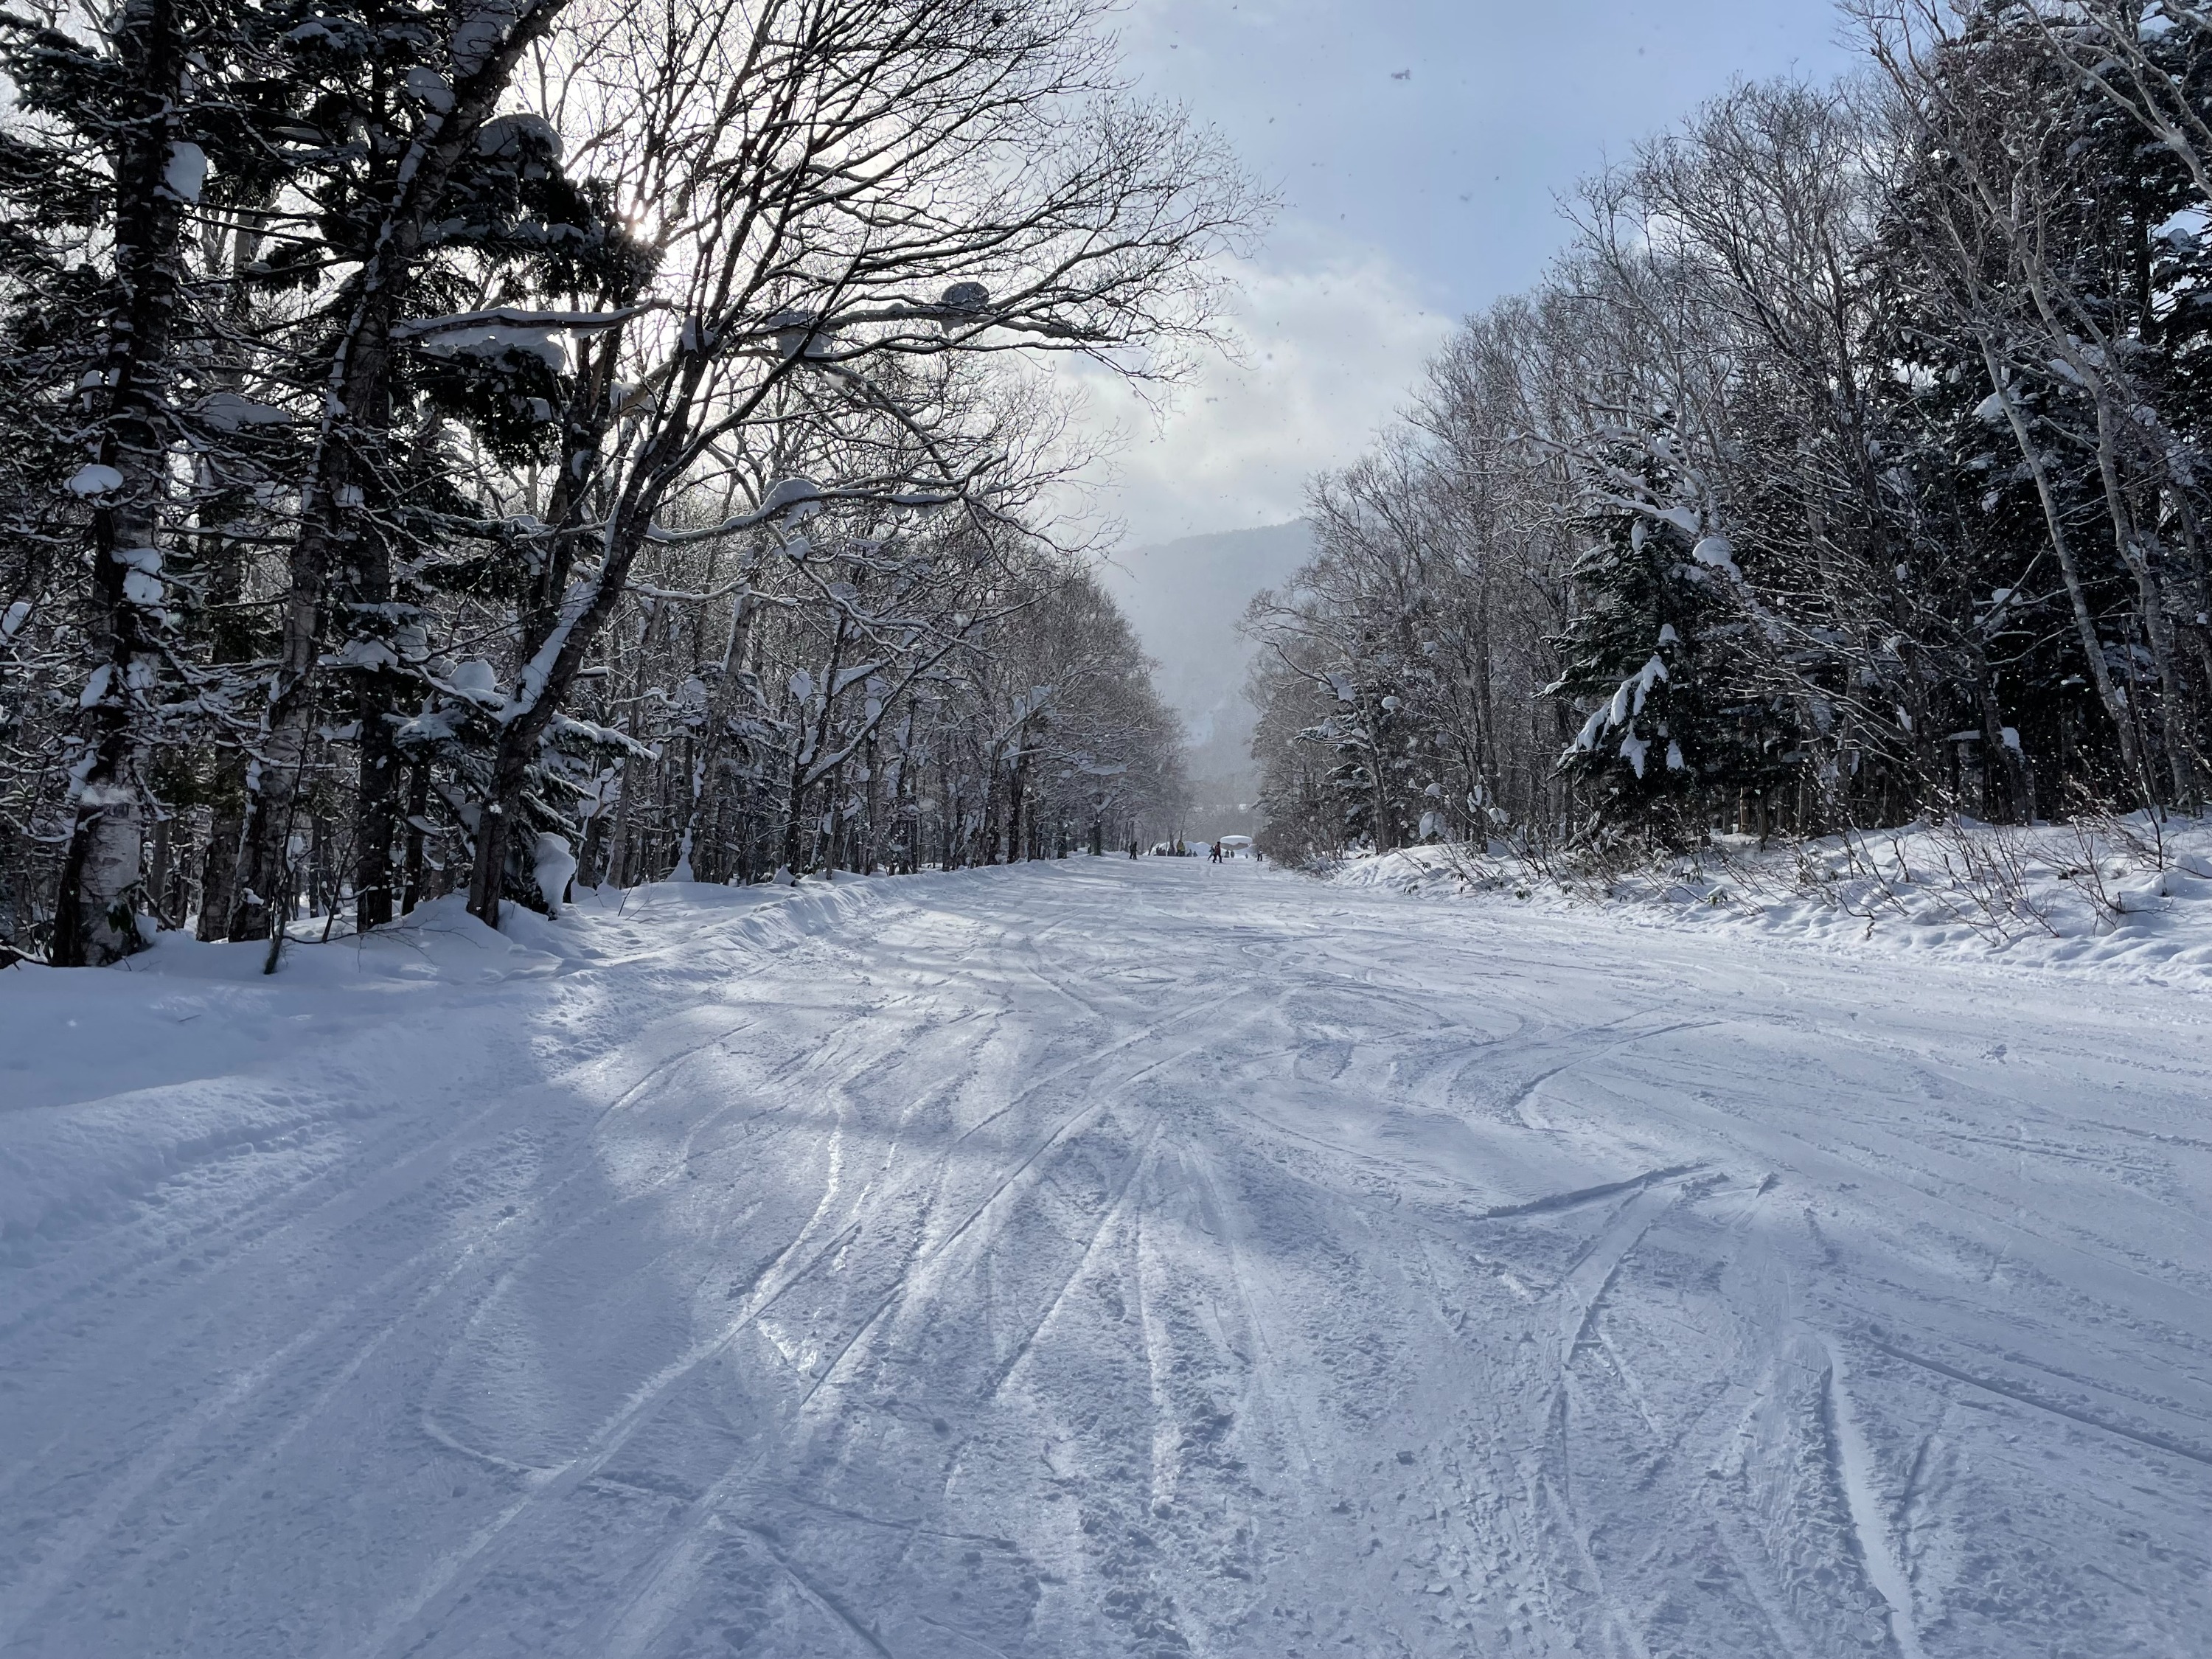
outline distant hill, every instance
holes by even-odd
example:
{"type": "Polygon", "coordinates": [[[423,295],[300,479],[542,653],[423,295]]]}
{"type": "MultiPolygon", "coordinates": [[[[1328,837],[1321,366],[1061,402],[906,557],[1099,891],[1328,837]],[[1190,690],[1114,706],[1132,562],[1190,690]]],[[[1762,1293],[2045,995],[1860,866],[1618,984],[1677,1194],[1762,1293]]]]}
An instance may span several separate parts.
{"type": "Polygon", "coordinates": [[[1244,829],[1246,824],[1212,809],[1251,799],[1255,781],[1249,750],[1255,715],[1242,693],[1251,652],[1236,627],[1254,592],[1279,584],[1312,556],[1312,527],[1303,520],[1277,526],[1194,537],[1119,552],[1098,573],[1160,667],[1157,680],[1161,693],[1186,719],[1191,775],[1199,798],[1189,833],[1207,837],[1244,829]]]}

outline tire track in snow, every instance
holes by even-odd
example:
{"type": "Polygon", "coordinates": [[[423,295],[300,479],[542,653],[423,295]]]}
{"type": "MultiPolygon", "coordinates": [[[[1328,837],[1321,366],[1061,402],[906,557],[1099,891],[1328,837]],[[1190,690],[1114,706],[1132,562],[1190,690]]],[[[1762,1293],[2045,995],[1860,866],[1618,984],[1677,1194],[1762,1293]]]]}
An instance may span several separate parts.
{"type": "Polygon", "coordinates": [[[1870,1336],[1860,1336],[1868,1346],[1892,1358],[1952,1380],[2048,1413],[2068,1420],[2207,1467],[2212,1467],[2212,1452],[2153,1430],[2133,1428],[2049,1399],[2024,1386],[1997,1382],[1905,1350],[1870,1336]]]}
{"type": "MultiPolygon", "coordinates": [[[[1552,1526],[1572,1548],[1571,1564],[1583,1579],[1583,1592],[1592,1601],[1617,1641],[1636,1659],[1651,1659],[1634,1619],[1613,1592],[1589,1542],[1589,1525],[1574,1502],[1567,1453],[1571,1431],[1574,1362],[1588,1340],[1605,1297],[1630,1255],[1662,1218],[1681,1200],[1680,1180],[1699,1165],[1651,1172],[1611,1188],[1632,1193],[1584,1247],[1530,1315],[1551,1312],[1554,1329],[1548,1352],[1539,1346],[1540,1361],[1523,1382],[1523,1408],[1530,1416],[1532,1451],[1522,1459],[1522,1479],[1539,1515],[1547,1506],[1557,1512],[1552,1526]]],[[[1514,1212],[1528,1216],[1549,1215],[1589,1200],[1571,1193],[1522,1207],[1514,1212]]],[[[1543,1532],[1527,1540],[1540,1559],[1548,1552],[1543,1532]]]]}
{"type": "MultiPolygon", "coordinates": [[[[873,1310],[817,1377],[805,1397],[807,1401],[835,1376],[848,1356],[888,1311],[915,1295],[929,1296],[935,1272],[966,1236],[1021,1184],[1030,1180],[1041,1160],[1092,1124],[1116,1098],[1152,1073],[1207,1050],[1211,1042],[1202,1042],[1172,1055],[1148,1062],[1110,1085],[1104,1093],[1089,1100],[1038,1142],[947,1235],[920,1259],[873,1310]]],[[[1087,1060],[1073,1063],[1065,1070],[1073,1071],[1095,1059],[1110,1057],[1157,1035],[1166,1025],[1181,1022],[1172,1019],[1140,1035],[1112,1045],[1087,1060]]],[[[994,1121],[1014,1108],[1011,1104],[984,1121],[994,1121]]],[[[1060,1080],[1057,1075],[1034,1086],[1060,1080]]]]}
{"type": "MultiPolygon", "coordinates": [[[[736,1319],[650,1379],[612,1419],[591,1437],[585,1452],[562,1463],[477,1533],[460,1553],[439,1567],[427,1592],[406,1608],[398,1623],[376,1637],[363,1653],[379,1656],[407,1651],[483,1577],[489,1551],[523,1516],[563,1498],[604,1469],[649,1418],[697,1368],[725,1352],[788,1291],[859,1230],[857,1218],[766,1294],[756,1291],[736,1319]]],[[[1046,1154],[1108,1103],[1101,1098],[1085,1105],[1033,1149],[874,1309],[815,1377],[799,1401],[802,1409],[836,1373],[848,1354],[910,1285],[915,1272],[926,1270],[953,1248],[1010,1188],[1046,1154]]],[[[1158,1035],[1170,1020],[1066,1064],[1032,1082],[983,1123],[997,1121],[1028,1097],[1158,1035]]],[[[1168,1060],[1157,1060],[1139,1068],[1114,1087],[1116,1094],[1168,1060]]],[[[805,1229],[775,1263],[780,1269],[805,1237],[805,1229]]],[[[961,1137],[963,1141],[983,1126],[980,1123],[961,1137]]]]}
{"type": "MultiPolygon", "coordinates": [[[[644,1582],[625,1598],[623,1614],[605,1639],[610,1656],[641,1654],[683,1605],[696,1569],[704,1537],[732,1496],[763,1474],[763,1457],[741,1459],[701,1494],[635,1580],[644,1582]]],[[[812,1379],[797,1407],[805,1411],[884,1314],[931,1291],[922,1279],[961,1243],[966,1232],[1052,1150],[1076,1138],[1113,1099],[1153,1072],[1188,1056],[1188,1051],[1147,1063],[1109,1085],[1103,1094],[1093,1092],[1014,1169],[1007,1172],[968,1216],[926,1255],[908,1263],[868,1317],[812,1379]]],[[[1010,1360],[1000,1368],[986,1395],[994,1395],[1054,1314],[1150,1164],[1159,1137],[1157,1127],[1146,1148],[1131,1160],[1131,1170],[1113,1204],[1109,1206],[1071,1274],[1010,1360]]],[[[1028,1097],[1090,1066],[1158,1036],[1189,1015],[1181,1015],[1146,1026],[1128,1039],[1073,1061],[1036,1080],[961,1133],[956,1147],[1024,1104],[1028,1097]]],[[[1090,1017],[1097,1018],[1097,1006],[1054,982],[1030,962],[1023,970],[1090,1017]]],[[[992,1241],[987,1237],[972,1249],[988,1252],[992,1241]]]]}
{"type": "Polygon", "coordinates": [[[1126,1212],[1132,1193],[1156,1165],[1158,1152],[1164,1131],[1155,1121],[1145,1146],[1130,1161],[1130,1170],[1104,1210],[1073,1267],[1062,1279],[1043,1310],[990,1379],[985,1397],[994,1397],[1006,1386],[1013,1373],[1030,1355],[1036,1340],[1060,1311],[1071,1291],[1083,1278],[1098,1255],[1102,1243],[1126,1212]]]}
{"type": "Polygon", "coordinates": [[[838,1597],[800,1571],[777,1547],[769,1534],[756,1526],[744,1528],[762,1552],[768,1555],[807,1599],[857,1638],[871,1652],[884,1659],[898,1659],[871,1627],[862,1623],[859,1617],[838,1597]]]}
{"type": "MultiPolygon", "coordinates": [[[[597,1130],[678,1071],[756,1023],[748,1019],[660,1060],[597,1115],[552,1180],[464,1244],[461,1253],[404,1308],[376,1326],[314,1389],[304,1403],[288,1399],[282,1424],[258,1431],[249,1454],[189,1519],[167,1523],[161,1535],[165,1546],[187,1537],[233,1493],[251,1486],[390,1342],[463,1287],[495,1272],[507,1279],[612,1213],[639,1202],[682,1175],[680,1158],[644,1187],[585,1207],[500,1267],[478,1258],[483,1250],[546,1212],[570,1185],[592,1168],[598,1157],[597,1130]]],[[[240,1376],[164,1440],[151,1469],[131,1471],[99,1506],[104,1522],[64,1546],[81,1556],[118,1523],[131,1503],[211,1431],[241,1414],[270,1379],[284,1376],[308,1349],[349,1325],[362,1309],[450,1252],[450,1246],[431,1246],[401,1261],[362,1293],[330,1307],[307,1330],[240,1376]]],[[[289,1224],[324,1224],[331,1232],[325,1248],[334,1248],[339,1231],[403,1194],[419,1192],[420,1182],[392,1187],[404,1168],[386,1168],[365,1188],[356,1188],[289,1224]]],[[[446,1433],[425,1414],[417,1420],[428,1437],[476,1461],[511,1472],[542,1474],[544,1469],[474,1448],[446,1433]]],[[[739,1109],[734,1101],[692,1121],[684,1145],[739,1109]]],[[[804,1053],[785,1069],[811,1069],[824,1063],[838,1045],[833,1043],[804,1053]]],[[[504,1101],[482,1115],[478,1126],[511,1106],[504,1101]]],[[[40,1600],[52,1592],[44,1583],[33,1583],[33,1595],[40,1600]]],[[[452,1150],[451,1135],[427,1151],[452,1150]]],[[[449,1171],[454,1158],[447,1157],[433,1176],[449,1171]]],[[[543,1091],[541,1085],[520,1092],[526,1099],[543,1091]]]]}
{"type": "MultiPolygon", "coordinates": [[[[560,1499],[599,1474],[647,1420],[697,1368],[721,1353],[787,1290],[850,1239],[858,1230],[857,1221],[822,1241],[796,1267],[783,1273],[824,1212],[820,1208],[770,1267],[774,1287],[754,1291],[741,1315],[714,1336],[696,1345],[644,1382],[619,1411],[592,1436],[582,1452],[545,1473],[434,1570],[428,1584],[403,1603],[396,1619],[389,1619],[361,1652],[368,1656],[411,1651],[476,1584],[489,1565],[489,1553],[525,1516],[560,1499]]],[[[834,1183],[823,1195],[824,1207],[835,1192],[834,1183]]]]}
{"type": "MultiPolygon", "coordinates": [[[[471,1244],[452,1268],[403,1313],[385,1323],[348,1361],[337,1379],[321,1391],[306,1411],[296,1413],[277,1443],[295,1436],[401,1327],[416,1322],[447,1293],[470,1265],[472,1255],[484,1238],[532,1212],[544,1210],[599,1155],[595,1135],[590,1135],[568,1161],[568,1171],[531,1200],[527,1211],[519,1208],[471,1244]]],[[[732,1030],[656,1063],[635,1084],[622,1091],[592,1121],[593,1132],[618,1112],[635,1103],[647,1091],[672,1073],[753,1023],[748,1019],[732,1030]]],[[[592,1222],[636,1200],[645,1194],[635,1193],[618,1196],[586,1209],[525,1254],[510,1271],[546,1255],[563,1238],[580,1234],[592,1222]]],[[[858,1041],[849,1028],[830,1044],[805,1051],[769,1075],[812,1070],[829,1063],[842,1041],[858,1041]]],[[[574,1468],[574,1462],[549,1468],[523,1465],[533,1492],[559,1481],[574,1468]]],[[[505,1463],[493,1455],[465,1445],[442,1434],[434,1424],[424,1419],[420,1425],[429,1437],[477,1459],[505,1463]]],[[[733,1101],[694,1124],[694,1133],[738,1109],[733,1101]]],[[[657,1187],[674,1179],[681,1166],[679,1159],[650,1185],[657,1187]]],[[[434,1249],[421,1252],[395,1273],[416,1266],[438,1253],[434,1249]]],[[[804,1275],[804,1269],[775,1292],[779,1295],[804,1275]]],[[[325,1323],[336,1324],[345,1316],[343,1310],[325,1323]]],[[[833,1250],[841,1239],[833,1238],[821,1254],[833,1250]]]]}
{"type": "MultiPolygon", "coordinates": [[[[686,1512],[644,1566],[633,1574],[634,1589],[626,1595],[618,1615],[595,1645],[608,1659],[634,1659],[647,1650],[681,1610],[691,1591],[707,1533],[720,1523],[721,1512],[741,1491],[764,1478],[766,1454],[738,1460],[686,1508],[686,1512]]],[[[1150,1143],[1133,1158],[1131,1170],[1060,1290],[1010,1358],[1000,1367],[986,1394],[994,1396],[1063,1302],[1066,1293],[1095,1256],[1099,1243],[1124,1210],[1128,1195],[1152,1164],[1159,1134],[1156,1128],[1150,1143]]],[[[875,1525],[899,1525],[817,1504],[810,1506],[875,1525]]],[[[1009,1540],[963,1534],[944,1534],[1002,1545],[1009,1540]]]]}
{"type": "Polygon", "coordinates": [[[1677,1183],[1683,1176],[1702,1166],[1693,1164],[1673,1170],[1656,1172],[1629,1184],[1636,1190],[1565,1271],[1546,1299],[1559,1305],[1560,1340],[1555,1353],[1557,1386],[1563,1386],[1566,1370],[1586,1340],[1604,1297],[1626,1260],[1652,1227],[1681,1197],[1677,1183]]]}

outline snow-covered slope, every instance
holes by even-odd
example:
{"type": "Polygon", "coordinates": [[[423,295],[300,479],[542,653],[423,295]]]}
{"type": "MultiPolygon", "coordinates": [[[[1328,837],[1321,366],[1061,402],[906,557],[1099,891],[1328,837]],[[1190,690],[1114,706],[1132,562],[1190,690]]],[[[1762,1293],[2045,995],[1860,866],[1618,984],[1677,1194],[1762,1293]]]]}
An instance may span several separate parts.
{"type": "Polygon", "coordinates": [[[1085,860],[788,894],[662,887],[495,937],[445,908],[369,944],[301,948],[273,981],[249,951],[168,945],[125,973],[0,973],[0,1650],[7,1655],[396,1656],[1553,1655],[2199,1657],[2212,1620],[2212,1000],[2191,988],[1924,957],[1819,953],[1735,931],[1672,933],[1536,906],[1423,904],[1235,865],[1085,860]]]}

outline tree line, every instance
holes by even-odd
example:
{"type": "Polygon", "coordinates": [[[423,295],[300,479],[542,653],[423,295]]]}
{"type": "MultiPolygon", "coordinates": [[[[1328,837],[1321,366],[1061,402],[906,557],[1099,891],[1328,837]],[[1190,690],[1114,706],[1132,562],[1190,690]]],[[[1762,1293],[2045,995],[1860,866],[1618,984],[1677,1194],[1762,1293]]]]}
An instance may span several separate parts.
{"type": "Polygon", "coordinates": [[[303,915],[368,930],[450,890],[494,926],[506,903],[556,907],[571,880],[757,880],[827,868],[913,870],[1119,845],[1173,808],[1180,784],[1177,738],[1132,634],[1048,515],[1048,493],[1082,459],[1040,364],[1070,352],[1132,377],[1170,376],[1214,315],[1216,257],[1252,223],[1255,200],[1212,137],[1129,92],[1094,0],[121,0],[0,9],[0,948],[68,964],[114,962],[163,927],[276,945],[303,915]]]}
{"type": "Polygon", "coordinates": [[[1578,192],[1567,246],[1541,283],[1465,321],[1431,363],[1404,417],[1364,459],[1311,485],[1316,556],[1249,612],[1268,836],[1289,857],[1423,840],[1528,837],[1553,847],[1684,847],[1715,830],[1809,835],[1957,813],[2014,823],[2094,808],[2201,811],[2212,768],[2212,12],[2172,0],[1855,0],[1865,68],[1845,83],[1740,86],[1578,192]]]}

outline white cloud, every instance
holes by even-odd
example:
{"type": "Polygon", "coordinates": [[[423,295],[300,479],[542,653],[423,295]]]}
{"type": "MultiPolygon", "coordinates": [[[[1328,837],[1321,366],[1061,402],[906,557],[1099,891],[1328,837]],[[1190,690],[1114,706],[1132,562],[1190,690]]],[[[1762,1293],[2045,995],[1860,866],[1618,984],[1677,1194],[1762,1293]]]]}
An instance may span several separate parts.
{"type": "Polygon", "coordinates": [[[1091,471],[1088,498],[1067,503],[1072,518],[1121,520],[1133,545],[1287,520],[1302,513],[1309,477],[1354,459],[1405,403],[1425,362],[1443,342],[1453,321],[1424,305],[1404,275],[1380,252],[1367,252],[1300,270],[1242,264],[1232,270],[1240,291],[1229,309],[1240,362],[1211,358],[1156,411],[1096,367],[1064,368],[1082,386],[1081,426],[1120,439],[1115,453],[1091,471]]]}

